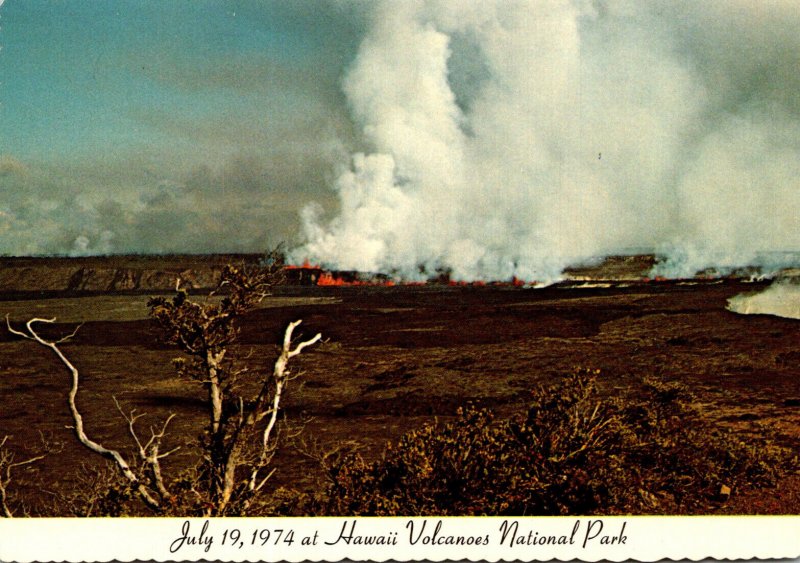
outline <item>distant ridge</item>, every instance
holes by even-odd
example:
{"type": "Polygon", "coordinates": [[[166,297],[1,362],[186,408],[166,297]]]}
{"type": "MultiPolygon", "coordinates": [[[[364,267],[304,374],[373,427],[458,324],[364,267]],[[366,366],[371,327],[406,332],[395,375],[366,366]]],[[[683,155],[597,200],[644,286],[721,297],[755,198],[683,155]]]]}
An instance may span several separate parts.
{"type": "MultiPolygon", "coordinates": [[[[0,257],[0,296],[7,299],[16,296],[30,298],[59,294],[73,295],[107,293],[158,293],[171,292],[175,286],[176,279],[180,277],[185,288],[198,292],[209,291],[215,287],[225,265],[231,263],[256,264],[264,258],[264,254],[244,253],[216,254],[113,255],[107,256],[57,257],[0,257]]],[[[563,272],[564,283],[603,282],[623,283],[634,282],[665,281],[659,278],[650,280],[650,273],[658,262],[658,257],[653,254],[632,254],[607,256],[587,263],[568,267],[563,272]]],[[[300,266],[287,266],[285,284],[290,285],[393,285],[391,278],[385,274],[349,271],[328,271],[317,266],[304,265],[300,266]]],[[[759,277],[758,269],[742,268],[724,276],[712,270],[698,272],[695,279],[714,279],[722,277],[746,279],[759,277]]],[[[426,283],[433,285],[454,285],[446,271],[426,283]]],[[[798,277],[798,269],[785,269],[780,273],[781,277],[798,277]]],[[[536,280],[512,280],[511,285],[535,285],[536,280]]],[[[509,284],[509,280],[495,280],[501,283],[509,284]]],[[[462,281],[458,285],[471,285],[462,281]]],[[[482,281],[472,285],[485,285],[482,281]]]]}
{"type": "Polygon", "coordinates": [[[206,255],[173,254],[169,255],[123,255],[76,257],[4,257],[0,259],[0,294],[42,292],[89,293],[114,292],[160,292],[173,290],[178,276],[182,279],[185,287],[195,290],[209,290],[215,286],[224,266],[229,263],[256,263],[264,257],[260,254],[220,254],[206,255]]]}

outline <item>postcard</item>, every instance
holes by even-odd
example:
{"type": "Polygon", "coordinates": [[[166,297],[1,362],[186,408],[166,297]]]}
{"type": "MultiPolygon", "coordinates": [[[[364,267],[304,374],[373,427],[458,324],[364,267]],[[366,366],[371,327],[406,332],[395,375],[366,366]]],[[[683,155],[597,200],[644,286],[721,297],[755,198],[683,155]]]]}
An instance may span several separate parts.
{"type": "Polygon", "coordinates": [[[0,414],[0,561],[293,561],[785,559],[800,556],[800,86],[798,79],[800,8],[795,3],[592,0],[333,0],[180,2],[0,0],[0,414]]]}

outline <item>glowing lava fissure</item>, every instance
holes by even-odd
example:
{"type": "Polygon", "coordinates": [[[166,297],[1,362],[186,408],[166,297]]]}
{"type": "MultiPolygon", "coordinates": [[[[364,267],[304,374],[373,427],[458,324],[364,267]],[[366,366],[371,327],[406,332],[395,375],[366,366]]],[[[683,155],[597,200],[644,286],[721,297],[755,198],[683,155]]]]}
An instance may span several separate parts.
{"type": "Polygon", "coordinates": [[[396,275],[381,273],[329,269],[306,260],[300,265],[287,265],[285,269],[288,283],[299,285],[314,285],[322,287],[392,287],[396,286],[481,287],[525,288],[544,287],[554,284],[566,287],[581,287],[588,288],[624,284],[690,284],[717,283],[723,280],[758,281],[765,279],[779,278],[794,270],[785,268],[774,272],[765,272],[758,268],[749,266],[728,270],[703,269],[692,276],[674,277],[663,275],[659,267],[661,258],[652,254],[636,255],[615,255],[593,260],[588,263],[565,268],[560,278],[546,283],[535,280],[524,280],[514,276],[506,280],[464,280],[455,278],[449,270],[440,270],[423,280],[409,280],[396,275]]]}
{"type": "Polygon", "coordinates": [[[514,277],[506,281],[463,280],[453,279],[449,271],[441,271],[426,280],[408,280],[391,276],[383,273],[363,272],[352,270],[328,270],[305,259],[301,265],[289,264],[284,267],[288,283],[299,285],[314,285],[322,287],[356,287],[360,286],[383,287],[393,287],[397,285],[408,287],[430,285],[454,287],[532,287],[538,285],[536,281],[525,281],[514,277]]]}

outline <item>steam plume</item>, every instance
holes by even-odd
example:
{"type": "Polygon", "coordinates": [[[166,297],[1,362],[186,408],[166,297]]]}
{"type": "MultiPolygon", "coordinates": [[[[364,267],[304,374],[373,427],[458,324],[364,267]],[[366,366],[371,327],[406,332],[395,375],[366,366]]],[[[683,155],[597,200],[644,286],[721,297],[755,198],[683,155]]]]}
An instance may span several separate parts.
{"type": "Polygon", "coordinates": [[[305,244],[294,253],[332,267],[391,272],[413,279],[444,268],[460,279],[556,279],[566,265],[599,255],[645,249],[667,255],[658,273],[671,276],[690,275],[703,267],[780,266],[797,258],[783,251],[800,251],[800,76],[796,71],[800,53],[800,11],[793,2],[453,2],[387,2],[376,7],[370,28],[345,78],[344,90],[369,151],[355,155],[334,185],[340,206],[329,221],[319,205],[303,210],[305,244]]]}
{"type": "Polygon", "coordinates": [[[729,299],[728,308],[732,311],[743,314],[766,314],[789,318],[800,319],[800,285],[787,282],[773,284],[765,291],[751,295],[738,295],[729,299]]]}

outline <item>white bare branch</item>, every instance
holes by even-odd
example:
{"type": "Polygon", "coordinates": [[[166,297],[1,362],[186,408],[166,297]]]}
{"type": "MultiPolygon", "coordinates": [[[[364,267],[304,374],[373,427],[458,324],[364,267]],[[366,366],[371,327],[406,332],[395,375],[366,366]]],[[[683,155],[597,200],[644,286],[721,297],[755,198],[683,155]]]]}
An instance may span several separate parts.
{"type": "Polygon", "coordinates": [[[117,409],[128,423],[129,432],[136,444],[141,456],[144,457],[144,449],[134,429],[135,422],[140,418],[146,415],[143,414],[136,415],[135,410],[131,410],[130,415],[126,415],[118,401],[116,396],[112,396],[112,400],[113,400],[117,409]]]}
{"type": "Polygon", "coordinates": [[[52,350],[72,375],[72,385],[68,397],[69,408],[74,422],[73,429],[80,443],[90,450],[106,458],[114,461],[121,474],[132,483],[143,500],[147,505],[155,509],[160,509],[160,502],[150,493],[124,458],[118,451],[107,448],[88,437],[84,429],[83,417],[77,407],[76,400],[79,387],[79,371],[62,352],[58,345],[67,338],[56,341],[49,341],[40,336],[33,327],[34,323],[54,323],[55,319],[48,319],[34,318],[26,322],[27,334],[12,328],[7,316],[6,319],[10,332],[27,339],[35,341],[41,345],[52,350]]]}
{"type": "Polygon", "coordinates": [[[160,464],[160,460],[179,450],[180,446],[163,453],[159,453],[161,442],[166,434],[166,430],[170,422],[176,415],[172,414],[166,419],[159,433],[150,427],[151,438],[143,445],[135,429],[136,422],[146,414],[136,414],[135,408],[127,416],[114,396],[113,398],[116,407],[128,423],[129,433],[137,445],[139,456],[149,470],[152,482],[162,499],[170,498],[171,496],[164,483],[160,464]]]}
{"type": "Polygon", "coordinates": [[[253,467],[248,485],[250,491],[259,491],[272,474],[272,471],[258,483],[258,475],[260,471],[271,457],[271,450],[275,448],[269,442],[277,421],[280,404],[285,386],[288,380],[286,369],[289,359],[300,354],[303,349],[316,343],[322,338],[321,333],[317,333],[313,338],[299,343],[292,350],[292,337],[294,329],[301,324],[302,320],[297,320],[289,324],[285,332],[281,353],[275,362],[273,373],[273,379],[275,383],[275,388],[270,409],[266,411],[270,416],[261,438],[261,451],[259,460],[253,467]]]}
{"type": "Polygon", "coordinates": [[[253,489],[255,491],[260,491],[263,487],[273,475],[275,473],[276,469],[277,468],[273,468],[253,489]]]}
{"type": "Polygon", "coordinates": [[[77,333],[83,325],[83,323],[82,323],[77,326],[73,332],[68,335],[63,337],[57,341],[56,340],[56,344],[59,344],[67,341],[73,338],[77,333]]]}
{"type": "Polygon", "coordinates": [[[288,357],[290,358],[299,355],[305,347],[312,345],[319,341],[322,338],[321,333],[319,333],[309,340],[299,343],[294,349],[289,351],[290,348],[292,335],[295,328],[302,323],[302,320],[298,320],[289,324],[286,331],[284,339],[284,347],[283,345],[284,352],[288,352],[288,357]]]}
{"type": "Polygon", "coordinates": [[[12,473],[13,469],[34,463],[47,456],[44,454],[34,456],[21,461],[15,461],[15,457],[13,453],[9,452],[4,449],[9,437],[7,434],[0,442],[0,510],[2,510],[2,515],[8,518],[13,518],[13,512],[8,503],[8,488],[13,480],[12,473]]]}

